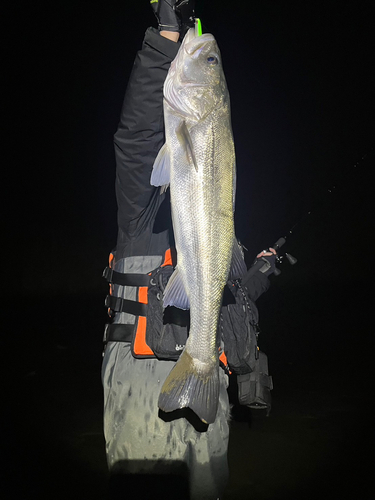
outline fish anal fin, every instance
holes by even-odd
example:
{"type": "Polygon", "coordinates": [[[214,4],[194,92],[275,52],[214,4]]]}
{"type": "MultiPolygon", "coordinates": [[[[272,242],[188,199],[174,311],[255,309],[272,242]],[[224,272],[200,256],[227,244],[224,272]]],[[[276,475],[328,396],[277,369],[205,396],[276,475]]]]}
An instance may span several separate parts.
{"type": "Polygon", "coordinates": [[[184,408],[189,408],[206,424],[214,423],[216,416],[218,407],[219,395],[219,366],[212,365],[208,370],[197,370],[194,364],[194,360],[185,349],[165,381],[160,392],[158,404],[160,409],[165,412],[169,412],[184,408]]]}
{"type": "Polygon", "coordinates": [[[190,308],[190,302],[186,292],[185,287],[183,283],[182,277],[177,266],[169,280],[164,292],[163,299],[163,303],[164,307],[170,306],[174,306],[180,309],[186,310],[190,308]]]}

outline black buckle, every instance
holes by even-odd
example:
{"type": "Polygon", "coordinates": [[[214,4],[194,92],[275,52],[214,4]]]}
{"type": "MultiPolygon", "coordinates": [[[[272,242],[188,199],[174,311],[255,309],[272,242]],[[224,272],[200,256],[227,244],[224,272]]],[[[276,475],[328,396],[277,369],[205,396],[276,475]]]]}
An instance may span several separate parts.
{"type": "Polygon", "coordinates": [[[105,279],[109,282],[112,282],[113,271],[114,270],[109,267],[107,267],[103,270],[102,277],[105,279]]]}

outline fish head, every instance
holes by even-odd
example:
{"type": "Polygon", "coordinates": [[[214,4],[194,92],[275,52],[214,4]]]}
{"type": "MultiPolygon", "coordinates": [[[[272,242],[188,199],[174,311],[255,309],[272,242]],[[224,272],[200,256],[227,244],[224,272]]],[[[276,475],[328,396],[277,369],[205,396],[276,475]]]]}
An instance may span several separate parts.
{"type": "Polygon", "coordinates": [[[229,101],[229,97],[222,65],[221,55],[215,38],[210,34],[206,34],[196,37],[194,33],[194,29],[190,29],[184,39],[177,55],[172,63],[164,85],[164,97],[172,109],[186,118],[196,121],[203,119],[213,111],[229,101]]]}

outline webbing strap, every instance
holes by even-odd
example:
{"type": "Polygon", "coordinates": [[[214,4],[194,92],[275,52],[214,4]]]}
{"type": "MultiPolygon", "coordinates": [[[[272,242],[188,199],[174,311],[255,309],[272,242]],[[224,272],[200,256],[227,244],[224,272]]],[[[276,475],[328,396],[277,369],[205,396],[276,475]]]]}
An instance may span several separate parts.
{"type": "Polygon", "coordinates": [[[103,272],[103,276],[108,282],[119,285],[124,286],[132,286],[137,287],[144,286],[148,286],[150,277],[146,274],[130,273],[119,273],[108,267],[106,267],[103,272]]]}
{"type": "Polygon", "coordinates": [[[123,342],[131,342],[132,340],[135,324],[106,324],[105,327],[104,336],[103,340],[105,343],[110,341],[123,342]]]}
{"type": "Polygon", "coordinates": [[[105,306],[113,311],[118,312],[123,312],[131,314],[137,316],[147,316],[147,304],[142,303],[117,297],[111,295],[107,295],[105,302],[105,306]]]}

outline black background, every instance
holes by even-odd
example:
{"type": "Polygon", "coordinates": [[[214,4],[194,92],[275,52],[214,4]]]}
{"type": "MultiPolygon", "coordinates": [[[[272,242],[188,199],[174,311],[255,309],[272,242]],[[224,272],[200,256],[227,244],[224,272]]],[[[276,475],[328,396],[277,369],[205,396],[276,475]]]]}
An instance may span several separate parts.
{"type": "MultiPolygon", "coordinates": [[[[307,399],[308,390],[345,398],[347,411],[357,409],[359,417],[346,412],[347,426],[338,440],[343,447],[348,437],[352,447],[335,449],[336,457],[362,450],[355,462],[361,464],[370,433],[353,438],[353,428],[364,429],[370,400],[372,325],[368,323],[372,307],[374,269],[372,253],[374,209],[372,183],[374,128],[374,19],[370,2],[302,2],[282,1],[212,2],[201,0],[195,8],[206,32],[212,32],[218,41],[231,98],[238,180],[236,208],[236,234],[249,250],[247,258],[249,265],[255,254],[288,232],[300,220],[287,248],[299,261],[293,268],[284,262],[280,278],[272,277],[271,291],[258,302],[265,331],[262,339],[274,373],[285,387],[274,391],[276,417],[285,405],[296,404],[295,394],[307,399]],[[328,385],[325,376],[327,370],[332,376],[328,385]]],[[[30,445],[23,450],[26,471],[32,462],[38,472],[45,470],[52,456],[61,470],[64,460],[57,436],[67,437],[75,426],[66,424],[71,419],[84,427],[92,416],[95,440],[65,447],[71,470],[79,477],[77,456],[98,454],[97,469],[106,469],[101,432],[100,353],[106,287],[101,281],[101,272],[116,241],[115,165],[112,142],[133,60],[147,26],[156,24],[146,1],[97,3],[81,2],[41,2],[13,7],[12,15],[6,17],[6,75],[10,81],[10,91],[3,95],[9,115],[3,136],[10,153],[6,161],[9,184],[5,214],[9,227],[6,232],[7,256],[3,266],[12,275],[2,283],[11,347],[20,353],[11,373],[20,378],[25,397],[14,404],[30,445]],[[85,407],[93,410],[88,416],[82,408],[82,394],[86,394],[85,407]],[[50,417],[45,421],[45,404],[48,399],[50,417]],[[36,449],[43,456],[35,463],[36,449]],[[13,337],[15,323],[20,327],[13,337]]],[[[341,461],[336,475],[348,477],[349,465],[341,461]]],[[[319,399],[311,405],[317,412],[323,403],[319,399]]],[[[74,487],[62,491],[74,497],[74,487]]],[[[296,498],[303,498],[296,485],[296,498]]]]}
{"type": "MultiPolygon", "coordinates": [[[[314,222],[302,225],[289,249],[294,247],[301,264],[292,279],[341,279],[349,273],[351,278],[363,278],[363,267],[353,262],[370,243],[371,181],[372,158],[353,167],[373,147],[374,115],[373,28],[370,2],[308,2],[254,1],[234,6],[200,1],[196,10],[202,19],[205,31],[214,32],[220,46],[232,104],[232,118],[237,157],[238,183],[236,218],[237,235],[249,250],[249,261],[260,250],[282,236],[309,211],[313,210],[314,222]],[[330,196],[327,190],[337,185],[336,194],[330,196]]],[[[37,289],[52,292],[65,289],[89,290],[96,286],[98,274],[107,254],[116,243],[116,204],[114,196],[114,160],[112,143],[133,58],[148,25],[155,25],[152,12],[143,2],[98,4],[50,2],[30,4],[16,13],[9,45],[13,97],[9,103],[15,124],[7,130],[11,137],[16,199],[12,201],[18,217],[11,220],[21,249],[22,290],[28,293],[35,290],[34,264],[42,258],[48,271],[38,278],[37,289]],[[74,275],[79,268],[79,279],[74,275]]]]}

